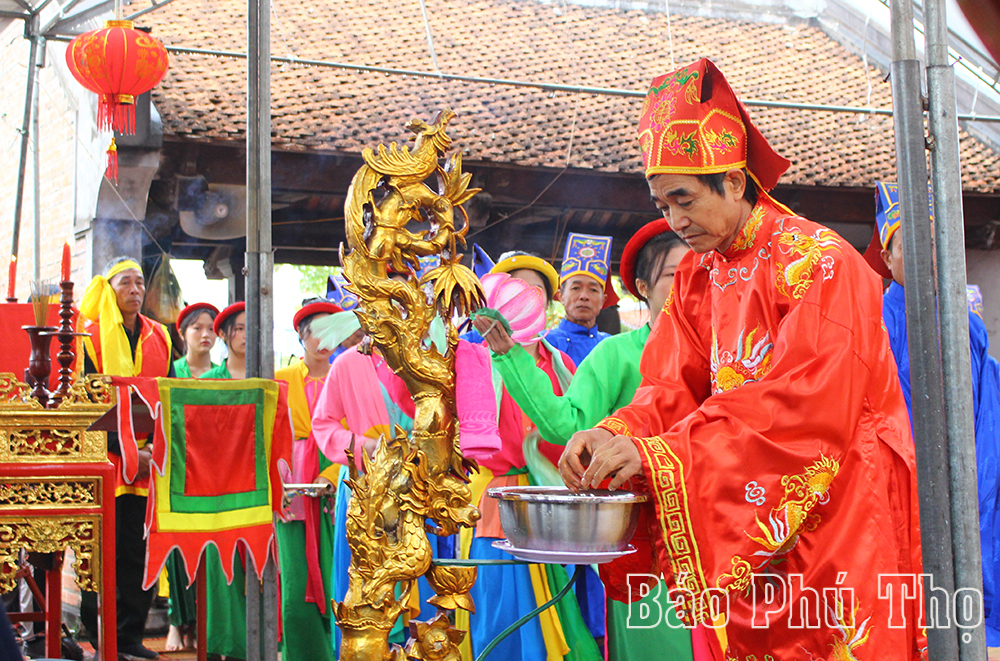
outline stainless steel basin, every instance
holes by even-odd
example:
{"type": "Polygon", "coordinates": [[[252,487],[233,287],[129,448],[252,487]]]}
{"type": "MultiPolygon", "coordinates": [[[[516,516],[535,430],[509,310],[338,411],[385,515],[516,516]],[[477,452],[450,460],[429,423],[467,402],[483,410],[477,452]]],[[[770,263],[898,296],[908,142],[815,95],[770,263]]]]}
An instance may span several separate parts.
{"type": "Polygon", "coordinates": [[[639,511],[637,505],[648,500],[646,495],[620,491],[598,490],[574,492],[562,487],[515,487],[489,488],[488,495],[498,500],[501,525],[508,540],[515,548],[582,553],[606,553],[626,550],[635,530],[639,511]]]}

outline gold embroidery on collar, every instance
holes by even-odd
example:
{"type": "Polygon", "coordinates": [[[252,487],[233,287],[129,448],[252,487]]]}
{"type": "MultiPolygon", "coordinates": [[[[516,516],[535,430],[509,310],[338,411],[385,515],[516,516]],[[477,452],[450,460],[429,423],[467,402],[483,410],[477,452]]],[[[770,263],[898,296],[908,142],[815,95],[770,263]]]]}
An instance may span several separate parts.
{"type": "Polygon", "coordinates": [[[744,250],[753,245],[756,239],[758,231],[762,224],[765,211],[764,207],[758,203],[753,209],[746,222],[732,245],[732,250],[737,251],[744,250]]]}

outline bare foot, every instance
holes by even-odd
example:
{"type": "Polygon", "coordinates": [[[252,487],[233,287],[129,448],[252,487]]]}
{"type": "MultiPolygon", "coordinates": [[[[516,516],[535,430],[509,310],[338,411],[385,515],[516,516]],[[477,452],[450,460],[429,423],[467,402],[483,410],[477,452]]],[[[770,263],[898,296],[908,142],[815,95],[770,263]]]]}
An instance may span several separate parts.
{"type": "Polygon", "coordinates": [[[195,625],[186,625],[183,637],[185,649],[196,649],[196,629],[195,625]]]}
{"type": "Polygon", "coordinates": [[[165,651],[171,652],[174,651],[180,651],[184,649],[184,642],[182,639],[182,634],[178,626],[170,625],[165,646],[165,651]]]}

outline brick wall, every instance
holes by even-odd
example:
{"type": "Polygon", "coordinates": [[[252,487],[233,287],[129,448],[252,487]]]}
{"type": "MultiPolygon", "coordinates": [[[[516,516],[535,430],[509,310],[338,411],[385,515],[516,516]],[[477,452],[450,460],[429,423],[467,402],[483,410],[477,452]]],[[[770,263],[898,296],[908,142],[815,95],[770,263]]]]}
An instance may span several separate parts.
{"type": "MultiPolygon", "coordinates": [[[[44,66],[39,72],[39,85],[40,275],[43,280],[58,280],[63,245],[69,238],[72,246],[73,278],[82,288],[91,276],[86,241],[74,239],[74,230],[86,230],[95,207],[96,193],[79,196],[82,204],[74,204],[75,191],[82,187],[93,187],[105,165],[94,145],[100,144],[102,136],[93,130],[96,96],[83,89],[69,75],[64,62],[65,44],[47,44],[44,66]],[[84,128],[77,137],[76,124],[84,128]]],[[[0,79],[0,231],[0,273],[5,293],[7,285],[7,266],[11,250],[20,148],[20,131],[24,113],[29,45],[23,37],[23,25],[16,21],[0,34],[0,69],[6,73],[0,79]]],[[[16,295],[23,302],[29,294],[29,282],[34,276],[35,212],[32,145],[29,141],[20,229],[16,295]]]]}

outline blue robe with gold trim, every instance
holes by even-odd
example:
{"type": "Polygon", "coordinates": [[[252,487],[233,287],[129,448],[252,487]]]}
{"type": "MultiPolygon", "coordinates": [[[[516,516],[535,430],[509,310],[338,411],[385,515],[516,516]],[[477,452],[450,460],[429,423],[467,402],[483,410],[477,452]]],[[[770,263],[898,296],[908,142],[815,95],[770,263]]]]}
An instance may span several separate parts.
{"type": "MultiPolygon", "coordinates": [[[[970,311],[969,316],[973,398],[975,425],[981,544],[983,559],[984,597],[985,617],[989,647],[1000,646],[1000,607],[997,582],[1000,578],[1000,534],[997,516],[1000,502],[1000,365],[988,353],[988,335],[984,324],[978,315],[970,311]]],[[[907,407],[912,419],[911,392],[904,288],[893,281],[883,297],[883,315],[890,338],[890,345],[897,363],[901,383],[907,407]]]]}

